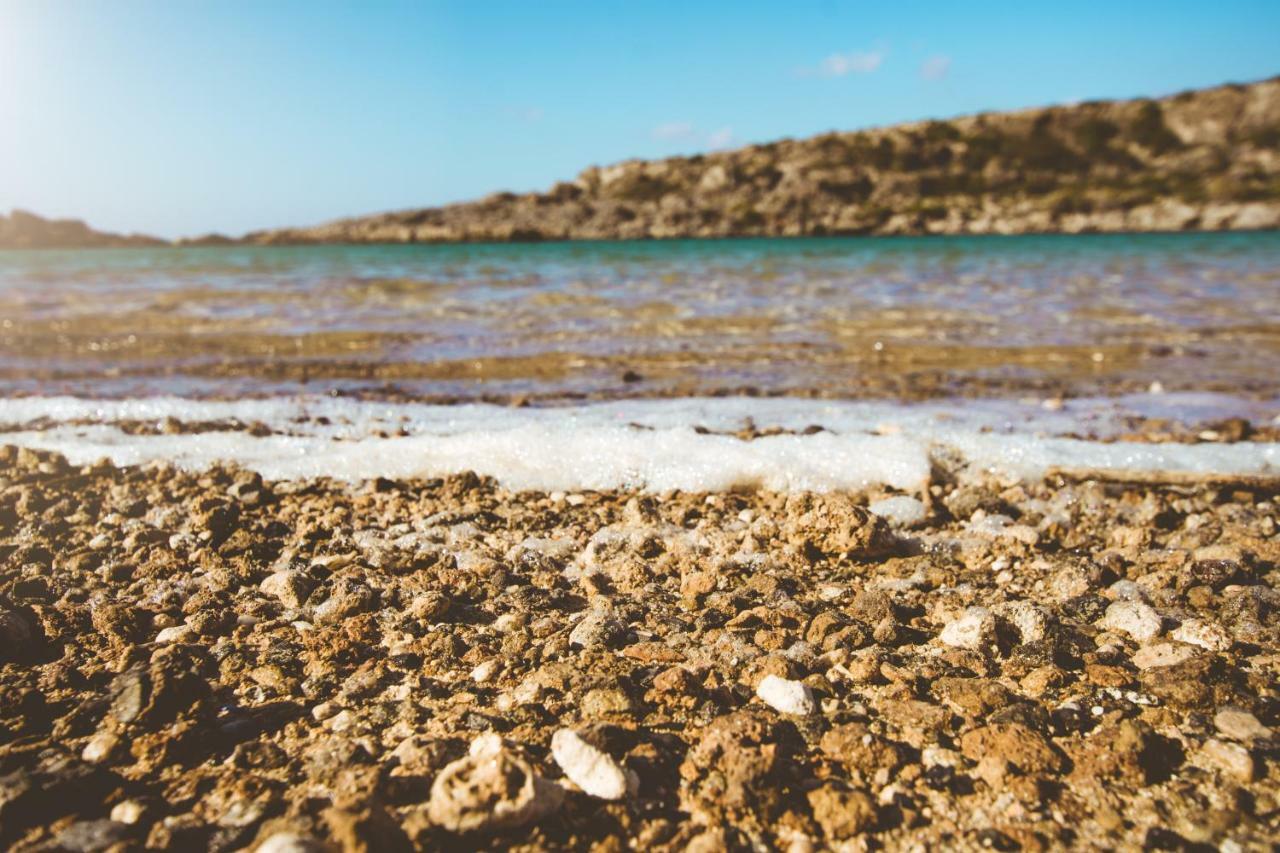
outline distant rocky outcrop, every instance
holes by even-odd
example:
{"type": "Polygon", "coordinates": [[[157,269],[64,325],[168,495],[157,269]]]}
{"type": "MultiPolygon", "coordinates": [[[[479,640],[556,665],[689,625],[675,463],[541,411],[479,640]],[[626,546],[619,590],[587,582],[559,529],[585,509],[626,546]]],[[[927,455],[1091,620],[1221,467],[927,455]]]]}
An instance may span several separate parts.
{"type": "Polygon", "coordinates": [[[244,239],[259,243],[358,242],[424,242],[870,234],[1081,232],[1264,229],[1280,227],[1280,78],[1246,85],[1227,85],[1158,99],[1100,102],[974,116],[782,141],[703,155],[593,167],[543,193],[499,193],[475,202],[348,219],[314,227],[256,232],[244,239]]]}
{"type": "Polygon", "coordinates": [[[117,247],[140,247],[166,245],[162,239],[141,235],[124,235],[95,231],[82,221],[71,219],[46,219],[35,214],[20,210],[13,210],[9,216],[0,215],[0,249],[63,249],[117,247]]]}

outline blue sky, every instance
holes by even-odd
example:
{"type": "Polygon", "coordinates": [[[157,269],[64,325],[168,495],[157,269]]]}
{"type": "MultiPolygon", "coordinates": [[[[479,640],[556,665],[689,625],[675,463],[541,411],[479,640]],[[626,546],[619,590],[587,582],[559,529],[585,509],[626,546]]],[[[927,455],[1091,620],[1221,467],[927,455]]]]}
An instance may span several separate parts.
{"type": "Polygon", "coordinates": [[[1149,95],[1280,74],[1280,2],[863,2],[472,2],[196,2],[192,0],[0,0],[0,211],[19,206],[49,215],[83,217],[99,228],[177,235],[312,223],[341,216],[461,200],[501,189],[538,190],[596,164],[925,118],[1093,98],[1149,95]]]}

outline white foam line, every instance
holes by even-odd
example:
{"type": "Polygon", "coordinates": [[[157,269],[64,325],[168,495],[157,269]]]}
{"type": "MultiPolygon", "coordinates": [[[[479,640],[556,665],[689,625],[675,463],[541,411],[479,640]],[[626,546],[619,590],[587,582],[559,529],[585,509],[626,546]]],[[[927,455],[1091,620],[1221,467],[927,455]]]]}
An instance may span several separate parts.
{"type": "MultiPolygon", "coordinates": [[[[1094,442],[1045,436],[1044,432],[1116,428],[1144,400],[1074,401],[1060,412],[1008,401],[973,401],[912,405],[772,399],[637,400],[548,409],[520,409],[483,405],[443,406],[374,403],[318,398],[206,402],[168,398],[98,401],[69,398],[0,399],[0,422],[24,423],[43,418],[61,422],[47,429],[0,433],[0,442],[60,451],[77,465],[107,457],[120,465],[162,460],[197,469],[219,461],[234,461],[275,480],[327,476],[349,480],[435,476],[467,470],[494,477],[510,487],[551,490],[627,488],[714,491],[740,486],[817,491],[857,488],[878,483],[911,490],[927,481],[931,455],[939,446],[952,448],[977,468],[1030,479],[1055,466],[1213,473],[1271,473],[1280,470],[1280,445],[1261,443],[1183,445],[1094,442]],[[261,421],[292,434],[257,436],[241,431],[129,436],[113,424],[123,420],[159,420],[168,416],[186,421],[219,420],[261,421]],[[735,430],[749,417],[760,428],[822,426],[820,433],[767,436],[748,441],[694,429],[735,430]],[[409,435],[387,438],[378,434],[402,429],[409,435]]],[[[1237,403],[1215,398],[1197,398],[1188,408],[1223,413],[1237,403]]]]}
{"type": "Polygon", "coordinates": [[[274,480],[324,476],[353,480],[377,477],[423,477],[472,470],[519,489],[599,489],[618,488],[720,490],[749,484],[774,490],[833,490],[883,482],[900,488],[917,488],[929,472],[924,446],[904,438],[869,436],[776,436],[745,442],[729,436],[701,435],[688,428],[649,431],[620,427],[530,424],[522,427],[447,435],[425,435],[345,441],[306,436],[254,436],[241,432],[172,435],[128,435],[111,426],[73,427],[0,435],[0,442],[59,451],[77,465],[107,457],[118,464],[135,464],[158,459],[199,469],[217,461],[235,461],[274,480]]]}

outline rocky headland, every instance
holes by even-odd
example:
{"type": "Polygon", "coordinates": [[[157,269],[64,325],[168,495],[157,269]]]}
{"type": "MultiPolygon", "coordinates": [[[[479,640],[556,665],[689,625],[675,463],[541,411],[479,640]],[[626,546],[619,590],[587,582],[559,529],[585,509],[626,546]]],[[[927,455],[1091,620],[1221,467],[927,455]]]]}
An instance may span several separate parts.
{"type": "Polygon", "coordinates": [[[30,212],[15,209],[7,216],[0,214],[0,249],[51,249],[125,247],[141,247],[165,245],[165,241],[158,238],[137,234],[123,235],[93,230],[83,221],[72,219],[47,219],[30,212]]]}
{"type": "Polygon", "coordinates": [[[991,113],[753,145],[738,150],[590,168],[542,193],[496,193],[479,201],[347,219],[314,227],[261,231],[244,238],[254,243],[507,241],[881,234],[988,234],[1270,229],[1280,226],[1280,77],[1260,82],[1190,91],[1157,100],[1099,101],[1005,113],[991,113]]]}

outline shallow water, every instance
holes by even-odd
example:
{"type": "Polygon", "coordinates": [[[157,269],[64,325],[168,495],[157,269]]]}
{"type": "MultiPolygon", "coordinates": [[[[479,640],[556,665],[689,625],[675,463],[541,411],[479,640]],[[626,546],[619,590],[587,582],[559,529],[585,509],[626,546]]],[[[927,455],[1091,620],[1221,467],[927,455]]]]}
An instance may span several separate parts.
{"type": "Polygon", "coordinates": [[[450,399],[675,396],[737,392],[857,398],[1099,393],[1144,389],[1154,380],[1171,389],[1211,389],[1275,394],[1280,386],[1280,234],[1231,234],[696,241],[511,245],[245,247],[0,253],[0,393],[68,393],[97,396],[157,394],[236,397],[337,391],[384,398],[450,399]]]}

